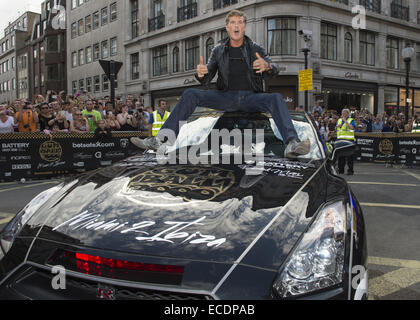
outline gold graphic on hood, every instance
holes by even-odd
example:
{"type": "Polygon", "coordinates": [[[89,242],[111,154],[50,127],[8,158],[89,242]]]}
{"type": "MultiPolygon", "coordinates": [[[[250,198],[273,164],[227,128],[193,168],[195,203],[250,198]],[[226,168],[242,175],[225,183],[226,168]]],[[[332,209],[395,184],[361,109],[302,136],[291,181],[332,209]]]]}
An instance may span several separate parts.
{"type": "Polygon", "coordinates": [[[209,168],[201,167],[179,166],[175,168],[157,168],[145,171],[132,178],[128,184],[128,188],[132,190],[167,192],[175,196],[179,196],[183,197],[184,201],[199,200],[212,200],[227,191],[235,182],[235,177],[232,171],[219,168],[209,168]]]}

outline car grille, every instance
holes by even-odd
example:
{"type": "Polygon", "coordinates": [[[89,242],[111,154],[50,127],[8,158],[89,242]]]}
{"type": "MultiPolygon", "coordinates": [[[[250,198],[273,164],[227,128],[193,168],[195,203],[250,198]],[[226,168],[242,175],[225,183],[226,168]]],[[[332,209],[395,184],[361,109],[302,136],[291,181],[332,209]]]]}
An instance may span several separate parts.
{"type": "Polygon", "coordinates": [[[15,293],[17,293],[20,297],[29,299],[54,300],[70,299],[85,300],[92,300],[99,299],[98,294],[98,288],[112,288],[113,292],[112,298],[118,300],[176,300],[180,301],[187,300],[214,300],[211,296],[207,295],[190,293],[184,293],[160,290],[137,288],[129,287],[122,285],[109,285],[92,280],[84,279],[74,276],[66,275],[66,286],[65,290],[54,290],[52,287],[52,281],[55,275],[48,271],[40,268],[33,267],[29,268],[27,266],[11,278],[6,286],[15,293]]]}

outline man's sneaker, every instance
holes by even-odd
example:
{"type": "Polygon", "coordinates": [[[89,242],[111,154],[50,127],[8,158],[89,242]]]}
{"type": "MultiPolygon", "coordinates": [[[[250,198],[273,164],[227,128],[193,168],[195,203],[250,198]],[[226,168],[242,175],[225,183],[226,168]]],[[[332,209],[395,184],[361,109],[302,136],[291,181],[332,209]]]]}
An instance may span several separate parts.
{"type": "Polygon", "coordinates": [[[310,140],[300,141],[297,139],[292,139],[287,145],[285,151],[285,157],[291,159],[295,159],[299,156],[305,155],[309,153],[310,151],[310,140]]]}
{"type": "Polygon", "coordinates": [[[150,150],[157,151],[158,149],[162,144],[162,142],[154,137],[143,139],[141,139],[137,137],[132,137],[133,138],[130,138],[131,143],[132,143],[139,148],[145,150],[150,150]]]}

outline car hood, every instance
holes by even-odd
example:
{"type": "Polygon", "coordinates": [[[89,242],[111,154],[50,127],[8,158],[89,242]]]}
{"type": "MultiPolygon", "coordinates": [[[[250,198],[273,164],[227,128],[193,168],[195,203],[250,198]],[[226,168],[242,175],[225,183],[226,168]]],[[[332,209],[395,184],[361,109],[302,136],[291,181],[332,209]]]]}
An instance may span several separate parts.
{"type": "Polygon", "coordinates": [[[37,237],[73,245],[149,256],[226,263],[233,263],[246,253],[243,263],[273,269],[278,268],[307,226],[317,209],[325,200],[325,189],[319,187],[322,183],[326,184],[326,174],[322,164],[317,165],[276,159],[266,160],[262,174],[246,176],[246,166],[210,165],[159,165],[154,158],[146,157],[134,157],[123,162],[81,177],[62,193],[40,210],[28,223],[29,228],[41,228],[37,237]]]}

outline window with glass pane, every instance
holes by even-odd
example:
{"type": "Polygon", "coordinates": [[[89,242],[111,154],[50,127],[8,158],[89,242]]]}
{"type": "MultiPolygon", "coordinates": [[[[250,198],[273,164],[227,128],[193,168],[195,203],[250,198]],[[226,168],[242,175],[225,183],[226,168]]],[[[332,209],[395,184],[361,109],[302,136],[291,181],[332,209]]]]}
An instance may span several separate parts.
{"type": "Polygon", "coordinates": [[[213,38],[209,38],[206,42],[206,56],[205,58],[208,64],[211,54],[211,53],[214,47],[214,42],[213,38]]]}
{"type": "Polygon", "coordinates": [[[77,90],[77,81],[72,81],[72,89],[73,95],[77,90]]]}
{"type": "Polygon", "coordinates": [[[139,20],[139,13],[138,0],[132,0],[131,3],[131,34],[132,38],[134,38],[138,37],[139,33],[139,25],[140,27],[139,20]]]}
{"type": "Polygon", "coordinates": [[[99,26],[99,11],[95,12],[94,12],[92,16],[92,21],[93,29],[97,29],[99,26]]]}
{"type": "Polygon", "coordinates": [[[108,50],[108,41],[106,40],[101,43],[101,55],[102,59],[104,59],[108,58],[109,55],[108,50]]]}
{"type": "Polygon", "coordinates": [[[153,51],[153,64],[152,62],[153,68],[153,76],[159,76],[167,73],[168,72],[167,63],[167,46],[160,46],[162,47],[154,48],[153,51]]]}
{"type": "Polygon", "coordinates": [[[72,65],[73,69],[75,67],[77,67],[77,54],[76,52],[72,52],[72,65]]]}
{"type": "Polygon", "coordinates": [[[92,92],[92,79],[93,78],[90,77],[86,78],[86,91],[90,92],[88,93],[92,92]]]}
{"type": "Polygon", "coordinates": [[[79,64],[80,66],[85,64],[85,59],[84,61],[85,56],[84,53],[84,49],[80,49],[78,53],[80,54],[78,54],[79,64]]]}
{"type": "Polygon", "coordinates": [[[416,61],[417,71],[420,72],[420,43],[417,43],[416,47],[417,47],[416,57],[416,61]]]}
{"type": "Polygon", "coordinates": [[[103,74],[102,77],[102,91],[108,91],[109,89],[109,81],[106,75],[107,74],[103,74]]]}
{"type": "Polygon", "coordinates": [[[100,58],[100,47],[98,43],[97,43],[93,45],[93,61],[99,60],[100,58]]]}
{"type": "Polygon", "coordinates": [[[269,53],[273,55],[296,55],[297,40],[296,23],[296,18],[277,18],[273,19],[268,19],[268,41],[269,53]]]}
{"type": "Polygon", "coordinates": [[[131,64],[131,68],[132,72],[131,75],[131,79],[134,80],[139,79],[139,53],[135,53],[130,55],[131,64]]]}
{"type": "Polygon", "coordinates": [[[91,15],[85,17],[85,32],[87,33],[91,31],[92,29],[92,19],[91,15]]]}
{"type": "Polygon", "coordinates": [[[226,30],[227,29],[222,29],[221,32],[221,38],[223,42],[226,42],[229,37],[229,35],[226,30]]]}
{"type": "Polygon", "coordinates": [[[199,62],[199,38],[197,37],[195,38],[189,39],[185,41],[185,70],[191,70],[195,69],[199,62]]]}
{"type": "Polygon", "coordinates": [[[387,67],[391,69],[398,69],[399,67],[399,39],[395,38],[387,38],[387,67]]]}
{"type": "Polygon", "coordinates": [[[101,88],[100,77],[99,75],[95,76],[94,77],[94,92],[99,92],[101,88]]]}
{"type": "Polygon", "coordinates": [[[371,32],[365,31],[361,31],[359,36],[360,40],[360,63],[362,64],[371,65],[375,65],[375,34],[371,32]]]}
{"type": "Polygon", "coordinates": [[[107,24],[108,22],[108,7],[104,7],[106,8],[101,9],[101,24],[102,26],[107,24]]]}
{"type": "Polygon", "coordinates": [[[180,52],[178,47],[175,47],[173,50],[172,56],[173,62],[173,73],[179,72],[180,56],[180,52]]]}
{"type": "Polygon", "coordinates": [[[72,23],[71,26],[71,37],[72,39],[77,37],[77,25],[76,23],[72,23]]]}
{"type": "Polygon", "coordinates": [[[118,51],[118,46],[117,39],[116,37],[111,39],[110,40],[110,55],[112,56],[117,55],[118,51]]]}
{"type": "Polygon", "coordinates": [[[59,64],[52,64],[50,65],[46,65],[46,75],[47,81],[56,80],[60,80],[59,64]]]}
{"type": "Polygon", "coordinates": [[[78,22],[78,35],[80,36],[84,34],[84,23],[83,19],[80,19],[78,22]]]}
{"type": "Polygon", "coordinates": [[[92,47],[90,46],[88,47],[87,47],[85,51],[86,55],[86,63],[91,63],[93,58],[92,55],[92,47]]]}
{"type": "Polygon", "coordinates": [[[112,3],[110,6],[110,21],[112,22],[116,20],[117,20],[117,3],[112,3]]]}
{"type": "Polygon", "coordinates": [[[347,62],[351,63],[353,60],[352,61],[353,55],[353,41],[352,36],[348,31],[345,35],[344,44],[344,60],[347,62]]]}
{"type": "Polygon", "coordinates": [[[59,48],[58,47],[58,37],[54,35],[50,36],[49,35],[46,39],[46,51],[49,52],[58,52],[59,48]]]}
{"type": "Polygon", "coordinates": [[[333,24],[325,23],[321,23],[321,58],[324,59],[333,60],[337,60],[337,26],[333,24]]]}
{"type": "Polygon", "coordinates": [[[79,90],[82,91],[84,90],[84,79],[80,79],[79,82],[79,90]]]}

